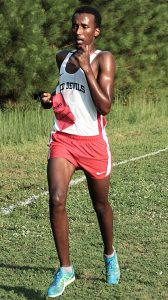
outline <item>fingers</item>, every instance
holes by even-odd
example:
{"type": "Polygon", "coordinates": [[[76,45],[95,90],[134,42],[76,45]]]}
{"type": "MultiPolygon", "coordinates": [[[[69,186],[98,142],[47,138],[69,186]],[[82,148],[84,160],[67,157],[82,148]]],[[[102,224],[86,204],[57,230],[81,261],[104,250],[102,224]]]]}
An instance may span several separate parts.
{"type": "Polygon", "coordinates": [[[84,72],[89,70],[91,66],[90,65],[90,55],[89,46],[87,45],[81,45],[81,47],[80,47],[75,51],[73,56],[77,63],[77,64],[84,72]]]}
{"type": "Polygon", "coordinates": [[[81,45],[81,47],[77,49],[78,50],[74,53],[74,57],[77,58],[81,56],[83,54],[84,54],[85,51],[83,47],[81,45]]]}
{"type": "Polygon", "coordinates": [[[49,93],[43,92],[45,93],[42,93],[41,97],[51,97],[51,94],[49,93]]]}
{"type": "Polygon", "coordinates": [[[86,45],[81,45],[81,47],[77,49],[77,50],[74,54],[74,58],[78,60],[79,63],[84,61],[85,63],[86,59],[88,62],[89,58],[89,49],[88,45],[84,46],[86,45]]]}
{"type": "Polygon", "coordinates": [[[45,93],[45,91],[41,96],[40,98],[42,99],[40,100],[46,103],[52,103],[52,98],[50,93],[45,93]]]}
{"type": "Polygon", "coordinates": [[[87,45],[81,45],[81,47],[77,49],[76,53],[79,54],[83,54],[84,53],[89,54],[89,46],[87,45]]]}
{"type": "Polygon", "coordinates": [[[82,46],[81,44],[81,48],[84,52],[88,52],[89,54],[89,45],[87,45],[83,44],[82,46]]]}

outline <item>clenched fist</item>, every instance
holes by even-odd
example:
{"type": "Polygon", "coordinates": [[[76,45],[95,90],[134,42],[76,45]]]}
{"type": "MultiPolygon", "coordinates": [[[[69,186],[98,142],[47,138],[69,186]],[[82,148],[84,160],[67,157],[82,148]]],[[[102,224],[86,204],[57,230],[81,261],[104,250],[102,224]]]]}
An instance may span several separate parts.
{"type": "Polygon", "coordinates": [[[44,108],[48,109],[52,107],[52,97],[51,93],[47,93],[45,92],[40,95],[40,99],[41,103],[44,108]]]}

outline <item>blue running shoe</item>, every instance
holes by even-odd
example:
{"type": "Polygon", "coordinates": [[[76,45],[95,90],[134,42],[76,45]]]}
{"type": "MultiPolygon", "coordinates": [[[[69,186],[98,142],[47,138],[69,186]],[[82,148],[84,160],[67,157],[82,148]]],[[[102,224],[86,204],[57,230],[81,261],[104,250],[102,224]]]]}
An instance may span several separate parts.
{"type": "Polygon", "coordinates": [[[66,286],[67,286],[75,280],[74,268],[73,267],[71,272],[66,272],[61,269],[63,268],[59,268],[57,272],[54,277],[54,279],[52,283],[48,289],[48,297],[49,297],[53,298],[61,295],[64,291],[66,286]]]}
{"type": "Polygon", "coordinates": [[[109,284],[117,284],[119,283],[120,275],[120,270],[117,257],[116,251],[114,249],[114,255],[110,258],[105,257],[106,274],[106,282],[109,284]]]}

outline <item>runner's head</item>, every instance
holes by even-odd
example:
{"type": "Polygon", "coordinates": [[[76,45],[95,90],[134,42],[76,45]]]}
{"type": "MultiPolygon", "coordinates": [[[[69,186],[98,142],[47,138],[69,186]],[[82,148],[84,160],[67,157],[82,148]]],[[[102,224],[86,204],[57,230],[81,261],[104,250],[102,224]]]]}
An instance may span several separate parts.
{"type": "Polygon", "coordinates": [[[72,17],[72,31],[76,47],[77,48],[88,45],[92,48],[93,48],[95,38],[99,36],[100,32],[101,22],[101,17],[99,13],[95,8],[85,6],[77,9],[75,11],[72,17]]]}
{"type": "Polygon", "coordinates": [[[74,11],[74,13],[72,17],[72,24],[73,22],[74,16],[77,14],[90,14],[94,16],[95,26],[95,27],[99,28],[101,27],[101,23],[102,19],[100,14],[95,8],[87,6],[83,6],[78,8],[74,11]]]}

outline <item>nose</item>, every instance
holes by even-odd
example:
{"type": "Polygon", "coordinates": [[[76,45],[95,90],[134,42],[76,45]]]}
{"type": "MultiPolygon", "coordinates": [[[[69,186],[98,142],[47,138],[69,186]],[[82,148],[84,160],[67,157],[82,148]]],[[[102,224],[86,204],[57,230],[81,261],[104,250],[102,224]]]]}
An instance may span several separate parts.
{"type": "Polygon", "coordinates": [[[79,26],[76,31],[77,36],[78,35],[81,35],[82,33],[82,28],[83,27],[79,26]]]}

